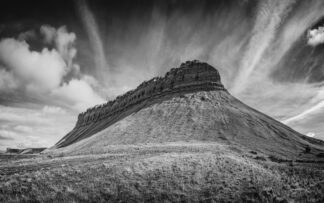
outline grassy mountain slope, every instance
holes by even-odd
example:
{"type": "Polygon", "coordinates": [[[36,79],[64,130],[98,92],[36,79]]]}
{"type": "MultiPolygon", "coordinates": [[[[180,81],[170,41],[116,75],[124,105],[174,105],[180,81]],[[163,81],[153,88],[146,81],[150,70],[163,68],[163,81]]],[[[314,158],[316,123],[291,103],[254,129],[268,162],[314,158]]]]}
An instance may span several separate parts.
{"type": "Polygon", "coordinates": [[[166,98],[162,98],[146,103],[136,111],[127,117],[117,122],[95,135],[63,148],[54,150],[54,153],[64,152],[66,154],[87,154],[104,152],[106,148],[111,145],[126,144],[149,143],[178,142],[176,141],[205,142],[218,142],[240,147],[249,150],[253,150],[279,157],[283,157],[295,159],[315,159],[316,155],[324,151],[324,142],[304,136],[281,123],[247,106],[232,96],[226,91],[202,91],[194,93],[180,94],[170,95],[166,98]],[[308,145],[311,148],[310,153],[303,153],[308,145]]]}

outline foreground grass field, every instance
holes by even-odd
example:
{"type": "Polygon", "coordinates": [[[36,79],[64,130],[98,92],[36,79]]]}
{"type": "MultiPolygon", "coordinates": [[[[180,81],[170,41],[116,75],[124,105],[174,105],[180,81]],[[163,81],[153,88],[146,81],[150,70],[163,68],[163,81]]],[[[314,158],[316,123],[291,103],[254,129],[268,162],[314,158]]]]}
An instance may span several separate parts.
{"type": "Polygon", "coordinates": [[[113,146],[103,154],[67,156],[63,153],[59,154],[50,153],[34,157],[26,157],[10,159],[7,157],[0,162],[0,202],[308,202],[324,202],[324,165],[311,163],[305,164],[290,162],[280,164],[270,161],[269,157],[254,151],[244,151],[225,145],[214,143],[169,143],[167,144],[156,144],[113,146]]]}

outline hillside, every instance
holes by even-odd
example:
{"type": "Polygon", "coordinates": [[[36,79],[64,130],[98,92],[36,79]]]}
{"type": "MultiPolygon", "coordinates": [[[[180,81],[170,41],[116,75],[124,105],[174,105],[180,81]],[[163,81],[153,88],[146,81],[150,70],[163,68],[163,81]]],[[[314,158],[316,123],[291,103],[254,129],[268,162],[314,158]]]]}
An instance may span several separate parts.
{"type": "Polygon", "coordinates": [[[213,142],[224,143],[244,149],[257,151],[269,155],[273,155],[284,158],[305,159],[315,159],[317,155],[324,151],[323,141],[316,140],[302,135],[281,123],[247,106],[235,98],[226,91],[201,91],[194,93],[180,93],[161,98],[150,103],[146,103],[146,108],[139,109],[127,117],[115,123],[104,130],[88,138],[61,149],[57,149],[56,152],[63,152],[66,154],[83,154],[102,153],[112,145],[128,144],[149,143],[178,142],[180,141],[191,142],[213,142]],[[310,153],[304,153],[307,145],[311,148],[310,153]]]}
{"type": "Polygon", "coordinates": [[[210,143],[198,143],[179,142],[175,143],[126,145],[111,145],[105,148],[105,153],[95,154],[76,156],[65,156],[61,153],[57,158],[50,155],[18,160],[0,160],[0,202],[149,202],[274,202],[278,203],[287,202],[323,202],[324,175],[323,164],[290,162],[280,164],[265,160],[261,154],[254,152],[243,153],[239,148],[214,142],[210,143]]]}

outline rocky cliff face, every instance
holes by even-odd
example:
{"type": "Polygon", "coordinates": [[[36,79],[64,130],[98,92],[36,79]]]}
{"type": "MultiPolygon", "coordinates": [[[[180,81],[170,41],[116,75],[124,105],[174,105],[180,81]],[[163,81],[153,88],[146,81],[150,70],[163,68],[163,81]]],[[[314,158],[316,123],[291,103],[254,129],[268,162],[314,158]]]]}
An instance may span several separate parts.
{"type": "Polygon", "coordinates": [[[221,79],[218,71],[213,67],[206,63],[203,63],[196,60],[180,64],[180,68],[173,68],[163,77],[156,77],[142,83],[134,90],[128,92],[112,101],[108,101],[107,103],[93,107],[78,115],[78,120],[74,129],[56,144],[56,147],[63,147],[88,137],[106,128],[125,117],[136,111],[149,105],[157,99],[167,98],[177,93],[188,93],[200,91],[210,91],[214,90],[219,91],[227,91],[221,83],[221,79]]]}

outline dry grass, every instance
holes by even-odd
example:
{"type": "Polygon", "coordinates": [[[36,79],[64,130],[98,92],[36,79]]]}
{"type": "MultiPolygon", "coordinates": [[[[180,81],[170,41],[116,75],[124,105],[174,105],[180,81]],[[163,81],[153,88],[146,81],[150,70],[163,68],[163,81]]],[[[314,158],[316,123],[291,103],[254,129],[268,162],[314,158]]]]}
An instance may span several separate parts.
{"type": "Polygon", "coordinates": [[[46,155],[34,159],[14,160],[10,163],[0,164],[0,169],[3,173],[0,177],[0,202],[162,202],[280,202],[324,202],[323,188],[324,173],[322,169],[314,169],[298,166],[292,166],[251,159],[243,152],[235,152],[227,146],[218,144],[169,143],[169,144],[152,145],[114,146],[105,154],[50,158],[46,155]],[[26,170],[29,166],[31,170],[26,170]]]}

